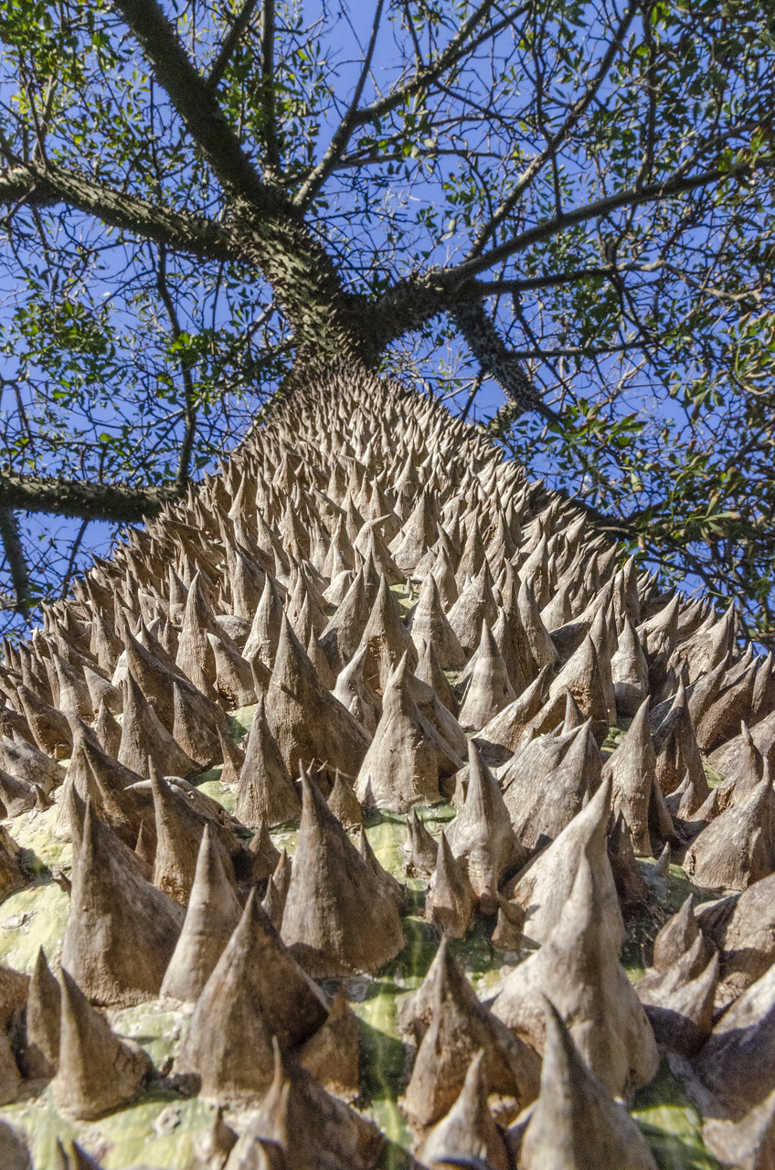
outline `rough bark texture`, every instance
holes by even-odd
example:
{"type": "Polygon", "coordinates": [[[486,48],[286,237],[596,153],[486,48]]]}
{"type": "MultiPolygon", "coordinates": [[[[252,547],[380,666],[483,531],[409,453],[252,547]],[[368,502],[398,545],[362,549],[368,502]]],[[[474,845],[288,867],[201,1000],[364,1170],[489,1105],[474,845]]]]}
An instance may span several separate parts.
{"type": "MultiPolygon", "coordinates": [[[[40,1165],[52,1164],[51,1134],[123,1169],[142,1159],[157,1170],[374,1167],[384,1137],[363,1108],[422,1158],[486,1157],[492,1167],[654,1165],[632,1116],[610,1096],[641,1086],[670,1100],[657,1125],[687,1118],[675,1083],[660,1072],[653,1028],[701,1099],[709,1142],[721,1151],[738,1137],[752,1166],[771,1150],[773,951],[768,900],[774,866],[771,793],[763,724],[775,699],[771,662],[735,651],[724,620],[636,575],[575,507],[527,481],[478,431],[405,388],[354,369],[316,377],[320,361],[296,377],[220,475],[171,504],[91,570],[27,643],[4,648],[0,753],[0,899],[0,1095],[40,1165]],[[684,760],[692,791],[700,791],[704,743],[730,772],[697,809],[680,791],[672,821],[663,800],[684,760]],[[757,700],[750,735],[737,736],[724,697],[750,694],[755,671],[757,700]],[[727,889],[699,910],[684,899],[690,869],[727,889]],[[653,966],[636,993],[628,979],[633,954],[653,966]],[[471,743],[456,717],[468,682],[477,693],[462,709],[471,743]],[[204,1123],[201,1096],[228,1109],[204,1123]],[[392,1011],[401,996],[400,1023],[415,1043],[403,1045],[392,1011]],[[685,689],[673,667],[683,661],[693,676],[685,689]],[[393,1111],[402,1094],[413,1133],[393,1111]]],[[[209,148],[226,181],[240,159],[215,135],[209,148]]],[[[263,246],[269,247],[277,208],[257,175],[256,206],[266,198],[263,246]]],[[[208,117],[192,107],[182,66],[179,99],[184,118],[208,117]]]]}

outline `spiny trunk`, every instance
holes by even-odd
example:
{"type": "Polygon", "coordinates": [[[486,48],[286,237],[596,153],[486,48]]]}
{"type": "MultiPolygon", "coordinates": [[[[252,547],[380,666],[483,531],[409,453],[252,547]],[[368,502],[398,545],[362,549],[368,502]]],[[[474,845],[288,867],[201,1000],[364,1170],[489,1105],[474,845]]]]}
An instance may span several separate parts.
{"type": "Polygon", "coordinates": [[[361,294],[350,293],[343,286],[340,274],[325,248],[299,216],[292,212],[264,217],[245,205],[237,205],[234,222],[243,235],[246,258],[254,261],[274,290],[280,307],[293,330],[296,346],[296,366],[307,370],[336,365],[344,359],[358,361],[368,367],[373,366],[385,343],[375,335],[372,321],[373,313],[366,298],[361,294]]]}

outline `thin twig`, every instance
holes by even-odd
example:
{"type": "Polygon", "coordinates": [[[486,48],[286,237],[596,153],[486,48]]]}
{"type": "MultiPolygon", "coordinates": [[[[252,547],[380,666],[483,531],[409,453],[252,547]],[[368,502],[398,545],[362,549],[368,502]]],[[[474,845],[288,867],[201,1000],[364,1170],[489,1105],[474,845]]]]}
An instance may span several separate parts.
{"type": "Polygon", "coordinates": [[[70,554],[60,593],[60,597],[65,598],[67,594],[75,567],[78,553],[84,536],[90,520],[87,518],[82,521],[72,545],[70,554]]]}
{"type": "Polygon", "coordinates": [[[384,0],[377,0],[376,8],[369,41],[360,72],[350,104],[333,135],[328,148],[322,160],[309,176],[295,196],[294,202],[301,207],[308,205],[339,161],[347,147],[352,131],[355,127],[359,104],[370,69],[382,15],[384,0]]]}
{"type": "Polygon", "coordinates": [[[247,27],[259,0],[245,0],[243,7],[229,29],[222,46],[212,66],[206,81],[207,88],[213,91],[218,87],[231,57],[247,27]]]}
{"type": "Polygon", "coordinates": [[[15,611],[21,615],[25,614],[30,604],[29,591],[30,586],[29,573],[21,541],[17,516],[11,508],[0,506],[0,535],[4,548],[15,595],[15,611]]]}
{"type": "Polygon", "coordinates": [[[274,66],[275,13],[274,0],[263,0],[262,8],[261,55],[261,98],[263,118],[263,132],[266,149],[266,164],[273,172],[280,172],[280,154],[276,122],[274,66]]]}
{"type": "MultiPolygon", "coordinates": [[[[195,402],[195,392],[191,371],[193,363],[190,357],[181,350],[178,363],[184,387],[184,400],[183,415],[185,422],[184,434],[180,450],[175,484],[181,493],[188,483],[190,462],[197,422],[197,410],[195,402]]],[[[166,250],[162,245],[158,253],[159,259],[157,267],[157,288],[169,320],[174,339],[178,341],[182,334],[179,318],[167,283],[166,250]]]]}

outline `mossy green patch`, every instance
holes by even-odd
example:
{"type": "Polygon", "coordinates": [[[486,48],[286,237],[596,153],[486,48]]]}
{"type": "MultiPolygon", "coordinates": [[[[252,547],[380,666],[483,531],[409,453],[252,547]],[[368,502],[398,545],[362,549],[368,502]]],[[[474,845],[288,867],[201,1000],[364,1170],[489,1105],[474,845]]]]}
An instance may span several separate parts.
{"type": "MultiPolygon", "coordinates": [[[[26,869],[40,872],[54,867],[69,868],[72,860],[72,849],[70,843],[54,836],[54,832],[60,809],[59,803],[55,803],[51,807],[41,811],[34,809],[11,820],[4,822],[15,842],[29,854],[23,859],[26,869]]],[[[57,790],[56,797],[61,799],[62,789],[61,785],[57,790]]]]}
{"type": "Polygon", "coordinates": [[[707,781],[710,787],[714,788],[725,782],[725,777],[714,768],[705,760],[703,760],[703,767],[707,781]]]}
{"type": "Polygon", "coordinates": [[[150,1002],[129,1008],[112,1010],[107,1013],[112,1028],[117,1035],[133,1040],[147,1051],[154,1065],[154,1077],[136,1101],[94,1122],[75,1121],[59,1114],[49,1085],[39,1096],[5,1107],[3,1114],[7,1120],[21,1127],[29,1136],[35,1165],[39,1170],[56,1165],[55,1139],[74,1138],[99,1160],[106,1170],[122,1170],[129,1166],[142,1164],[172,1170],[186,1170],[194,1151],[194,1140],[212,1123],[212,1109],[198,1099],[184,1099],[170,1089],[159,1075],[169,1073],[177,1044],[185,1029],[187,1014],[183,1009],[169,1008],[150,1002]]]}
{"type": "Polygon", "coordinates": [[[419,590],[408,589],[402,584],[390,586],[390,590],[394,595],[398,603],[402,616],[407,617],[409,613],[416,603],[419,596],[419,590]]]}
{"type": "Polygon", "coordinates": [[[69,897],[53,880],[32,885],[8,897],[0,907],[0,962],[25,973],[31,974],[39,948],[43,947],[49,960],[57,958],[61,950],[69,909],[69,897]]]}
{"type": "Polygon", "coordinates": [[[46,1170],[57,1165],[56,1140],[75,1139],[108,1170],[122,1170],[136,1164],[173,1170],[185,1170],[193,1157],[195,1139],[206,1132],[212,1123],[213,1109],[198,1099],[183,1099],[158,1089],[150,1091],[129,1106],[92,1122],[72,1121],[60,1115],[53,1101],[52,1091],[49,1086],[35,1099],[4,1107],[4,1118],[27,1133],[36,1170],[46,1170]]]}
{"type": "Polygon", "coordinates": [[[452,804],[447,802],[441,802],[437,804],[416,810],[419,817],[432,835],[438,836],[444,828],[456,815],[456,810],[452,804]]]}
{"type": "Polygon", "coordinates": [[[409,1143],[409,1134],[405,1119],[398,1105],[398,1097],[403,1086],[407,1061],[405,1047],[398,1035],[396,1024],[396,994],[400,990],[388,976],[371,982],[366,998],[351,1005],[358,1017],[362,1059],[361,1100],[363,1112],[377,1123],[389,1141],[380,1162],[381,1170],[402,1170],[408,1163],[405,1150],[409,1143]]]}
{"type": "Polygon", "coordinates": [[[230,713],[232,738],[237,742],[244,738],[247,734],[253,721],[258,704],[253,704],[235,710],[230,713]]]}
{"type": "Polygon", "coordinates": [[[400,879],[403,875],[403,865],[406,857],[402,848],[406,840],[407,833],[405,819],[395,814],[380,812],[368,814],[365,820],[364,825],[370,845],[381,865],[400,879]]]}
{"type": "Polygon", "coordinates": [[[668,868],[667,881],[667,893],[665,901],[666,909],[671,913],[675,913],[690,894],[693,895],[694,904],[697,905],[704,901],[711,900],[718,896],[718,891],[698,885],[692,881],[681,866],[672,863],[668,868]]]}
{"type": "Polygon", "coordinates": [[[601,746],[601,751],[605,754],[609,754],[614,751],[621,741],[624,735],[624,732],[619,726],[609,726],[606,737],[601,746]]]}
{"type": "MultiPolygon", "coordinates": [[[[213,777],[197,785],[198,789],[221,805],[230,814],[234,813],[236,801],[236,793],[234,789],[228,785],[222,784],[217,777],[213,777]]],[[[220,769],[218,769],[218,776],[220,776],[220,769]]]]}
{"type": "Polygon", "coordinates": [[[130,1038],[147,1051],[156,1069],[164,1073],[169,1070],[178,1042],[184,1033],[189,1013],[181,1008],[162,1007],[153,1001],[128,1008],[112,1010],[109,1014],[111,1026],[118,1035],[130,1038]]]}
{"type": "MultiPolygon", "coordinates": [[[[28,1132],[37,1170],[54,1166],[55,1137],[73,1136],[109,1170],[141,1164],[172,1170],[187,1170],[197,1138],[212,1124],[213,1111],[205,1102],[177,1097],[164,1080],[186,1025],[187,1011],[149,1003],[108,1013],[114,1030],[142,1045],[154,1063],[156,1078],[137,1102],[95,1123],[73,1123],[58,1115],[49,1090],[2,1110],[5,1117],[28,1132]]],[[[369,813],[364,826],[378,861],[408,887],[408,907],[402,918],[406,942],[400,954],[378,974],[344,981],[344,987],[359,1022],[362,1058],[361,1093],[357,1106],[380,1126],[387,1138],[379,1170],[406,1170],[411,1164],[411,1136],[399,1103],[412,1070],[412,1048],[397,1031],[397,1010],[403,998],[420,986],[437,951],[440,935],[423,917],[427,881],[405,877],[407,817],[384,812],[369,813]]],[[[0,961],[30,973],[41,943],[52,961],[58,957],[67,919],[68,895],[50,877],[52,869],[70,870],[72,848],[52,835],[58,814],[57,806],[42,812],[33,811],[14,820],[11,833],[24,851],[22,861],[36,883],[10,896],[0,907],[0,961]]],[[[663,1066],[657,1079],[637,1096],[633,1110],[662,1170],[718,1170],[716,1162],[704,1151],[700,1118],[674,1077],[663,1066]]],[[[700,900],[709,893],[693,885],[681,867],[672,864],[664,876],[657,873],[653,859],[640,862],[649,888],[650,904],[641,918],[629,918],[622,960],[631,980],[640,979],[650,958],[654,934],[691,892],[700,900]]],[[[479,995],[485,1002],[495,994],[502,980],[528,953],[506,954],[491,945],[492,921],[477,917],[464,939],[451,942],[452,953],[479,995]]],[[[233,813],[236,792],[220,782],[220,768],[213,768],[196,779],[203,792],[233,813]]],[[[452,804],[442,803],[416,810],[435,839],[456,814],[452,804]]],[[[274,845],[294,854],[298,837],[297,823],[272,829],[274,845]]],[[[233,738],[244,738],[256,709],[248,706],[232,714],[233,738]]],[[[613,728],[605,744],[608,752],[620,741],[622,731],[613,728]]],[[[408,601],[400,587],[394,590],[403,609],[408,601]]]]}
{"type": "MultiPolygon", "coordinates": [[[[382,1128],[389,1139],[380,1162],[380,1170],[403,1170],[410,1165],[410,1134],[398,1103],[411,1071],[411,1049],[401,1038],[396,1023],[399,1002],[421,984],[438,949],[439,934],[422,916],[425,882],[410,882],[411,909],[403,918],[406,946],[376,979],[369,980],[364,994],[351,1004],[360,1020],[364,1068],[362,1106],[382,1128]]],[[[706,1151],[702,1142],[701,1119],[675,1078],[663,1064],[657,1079],[637,1096],[633,1111],[662,1170],[721,1170],[716,1161],[706,1151]]],[[[651,904],[641,920],[629,920],[622,960],[630,980],[637,981],[645,972],[656,930],[692,891],[700,899],[708,894],[693,885],[681,867],[671,864],[666,875],[656,875],[654,861],[647,862],[651,904]]],[[[483,1001],[495,993],[503,978],[527,954],[507,955],[492,946],[490,939],[492,923],[480,918],[475,921],[464,939],[451,942],[451,951],[483,1001]]],[[[378,812],[367,819],[367,834],[380,863],[404,881],[406,818],[378,812]]],[[[417,810],[430,832],[436,837],[456,812],[448,803],[417,810]]]]}
{"type": "Polygon", "coordinates": [[[285,850],[291,857],[295,852],[298,839],[298,826],[291,824],[278,826],[270,832],[274,844],[280,850],[285,850]]]}
{"type": "Polygon", "coordinates": [[[702,1120],[684,1092],[680,1083],[663,1063],[656,1078],[651,1084],[638,1092],[632,1105],[632,1112],[649,1144],[661,1170],[721,1170],[720,1164],[705,1150],[702,1139],[702,1120]]]}

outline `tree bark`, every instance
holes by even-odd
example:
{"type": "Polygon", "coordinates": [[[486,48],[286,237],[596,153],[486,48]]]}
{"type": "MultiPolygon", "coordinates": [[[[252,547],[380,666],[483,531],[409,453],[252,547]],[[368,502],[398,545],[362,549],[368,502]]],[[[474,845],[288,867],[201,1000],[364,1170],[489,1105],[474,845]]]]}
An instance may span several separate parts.
{"type": "Polygon", "coordinates": [[[0,509],[17,509],[123,523],[135,523],[157,514],[165,504],[180,497],[181,493],[175,486],[148,486],[134,487],[130,485],[86,483],[72,480],[0,473],[0,509]]]}

